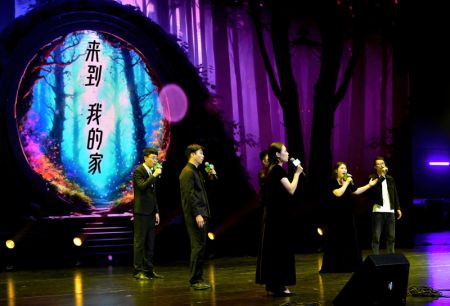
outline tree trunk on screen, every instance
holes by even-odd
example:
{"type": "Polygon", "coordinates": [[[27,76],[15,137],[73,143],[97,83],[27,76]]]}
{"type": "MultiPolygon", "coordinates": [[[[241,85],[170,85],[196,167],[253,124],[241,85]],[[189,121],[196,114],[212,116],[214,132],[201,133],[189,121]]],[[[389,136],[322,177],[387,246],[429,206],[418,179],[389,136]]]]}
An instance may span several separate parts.
{"type": "Polygon", "coordinates": [[[281,97],[280,101],[283,111],[284,124],[286,128],[288,146],[291,156],[300,157],[305,155],[304,150],[302,130],[300,121],[299,104],[299,99],[296,81],[293,74],[291,60],[290,40],[289,38],[290,20],[287,7],[280,7],[274,4],[272,19],[272,30],[271,35],[276,65],[279,77],[281,92],[281,97]]]}
{"type": "Polygon", "coordinates": [[[283,111],[283,116],[287,137],[287,145],[292,156],[304,156],[304,148],[299,109],[299,99],[297,89],[297,84],[292,71],[289,34],[290,24],[290,16],[288,13],[289,6],[278,6],[272,3],[271,14],[272,12],[272,20],[271,37],[279,82],[277,79],[264,43],[263,25],[261,21],[260,6],[256,1],[251,1],[251,13],[255,24],[255,28],[259,46],[268,77],[273,91],[279,102],[283,111]]]}
{"type": "MultiPolygon", "coordinates": [[[[323,191],[327,188],[331,173],[332,165],[332,152],[331,148],[332,130],[334,127],[334,114],[339,104],[344,97],[360,54],[364,41],[364,35],[363,12],[360,11],[361,15],[355,15],[353,30],[353,48],[352,56],[345,68],[341,83],[338,88],[338,80],[344,44],[344,36],[343,21],[340,17],[339,8],[334,2],[323,1],[318,11],[318,18],[320,31],[322,39],[321,65],[319,77],[314,89],[314,106],[312,127],[309,176],[312,195],[319,199],[325,195],[323,191]]],[[[355,6],[355,11],[360,8],[355,6]]]]}
{"type": "Polygon", "coordinates": [[[138,95],[135,81],[135,77],[133,69],[133,65],[131,57],[129,50],[123,48],[121,51],[124,62],[124,68],[127,85],[128,92],[130,93],[130,103],[132,107],[132,111],[134,123],[134,131],[135,129],[134,137],[136,138],[137,146],[136,144],[137,151],[135,164],[139,163],[143,150],[146,146],[145,133],[145,127],[143,122],[144,118],[140,105],[140,100],[138,95]]]}

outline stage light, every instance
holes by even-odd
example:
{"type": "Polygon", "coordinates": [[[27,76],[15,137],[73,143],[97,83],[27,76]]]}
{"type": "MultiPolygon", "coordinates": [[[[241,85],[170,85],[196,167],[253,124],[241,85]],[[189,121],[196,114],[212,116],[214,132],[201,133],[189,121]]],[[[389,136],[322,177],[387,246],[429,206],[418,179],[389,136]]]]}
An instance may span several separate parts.
{"type": "Polygon", "coordinates": [[[78,237],[74,237],[73,239],[73,243],[74,245],[79,247],[79,245],[80,247],[83,243],[82,239],[78,237]]]}
{"type": "Polygon", "coordinates": [[[215,238],[215,237],[214,233],[210,232],[208,232],[208,237],[210,240],[214,240],[215,238]]]}
{"type": "Polygon", "coordinates": [[[449,166],[450,164],[450,162],[446,161],[430,161],[429,164],[431,166],[449,166]]]}
{"type": "Polygon", "coordinates": [[[323,236],[324,234],[324,230],[320,227],[318,227],[317,230],[317,232],[319,236],[323,236]]]}
{"type": "Polygon", "coordinates": [[[14,249],[15,247],[15,242],[12,240],[7,240],[5,243],[6,247],[9,249],[14,249]]]}

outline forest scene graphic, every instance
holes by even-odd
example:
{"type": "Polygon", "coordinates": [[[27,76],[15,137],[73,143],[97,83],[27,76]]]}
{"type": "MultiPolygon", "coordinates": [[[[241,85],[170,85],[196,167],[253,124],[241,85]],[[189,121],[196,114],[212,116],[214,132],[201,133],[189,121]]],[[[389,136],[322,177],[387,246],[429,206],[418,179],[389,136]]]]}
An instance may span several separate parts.
{"type": "Polygon", "coordinates": [[[142,160],[142,150],[149,146],[161,148],[163,157],[168,145],[170,135],[158,95],[159,86],[153,75],[149,64],[139,51],[123,40],[111,34],[87,30],[73,32],[56,39],[42,48],[29,64],[19,87],[16,105],[18,131],[23,153],[31,169],[47,183],[60,197],[69,202],[81,202],[97,208],[128,203],[132,202],[131,172],[142,160]]]}

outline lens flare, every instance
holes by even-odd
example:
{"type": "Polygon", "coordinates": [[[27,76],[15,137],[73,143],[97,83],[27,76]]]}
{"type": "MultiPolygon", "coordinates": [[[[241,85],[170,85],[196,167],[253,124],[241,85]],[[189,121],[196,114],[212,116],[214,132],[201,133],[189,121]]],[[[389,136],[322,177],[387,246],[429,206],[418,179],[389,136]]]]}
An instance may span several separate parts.
{"type": "Polygon", "coordinates": [[[178,85],[174,84],[168,84],[161,89],[159,96],[160,103],[163,109],[163,115],[166,120],[170,122],[178,122],[182,120],[185,116],[187,111],[188,105],[188,100],[186,95],[182,89],[178,85]]]}

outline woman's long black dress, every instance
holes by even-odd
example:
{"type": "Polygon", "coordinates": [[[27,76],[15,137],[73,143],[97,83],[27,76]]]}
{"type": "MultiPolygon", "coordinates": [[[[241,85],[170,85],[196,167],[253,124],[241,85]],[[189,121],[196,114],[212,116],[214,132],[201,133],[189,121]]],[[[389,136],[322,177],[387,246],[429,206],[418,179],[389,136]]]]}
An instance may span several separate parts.
{"type": "Polygon", "coordinates": [[[328,231],[326,243],[324,251],[322,266],[320,272],[354,272],[362,262],[362,254],[358,242],[355,221],[353,212],[354,206],[354,201],[351,194],[357,189],[353,184],[348,186],[344,194],[340,197],[336,197],[332,191],[341,187],[337,180],[333,179],[330,184],[329,193],[330,197],[327,214],[328,218],[328,231]]]}
{"type": "Polygon", "coordinates": [[[277,288],[289,285],[295,285],[296,281],[295,260],[295,255],[290,236],[292,232],[291,230],[292,214],[290,214],[290,206],[291,196],[281,183],[281,179],[288,176],[286,172],[280,165],[275,165],[270,170],[267,176],[263,189],[262,194],[264,209],[256,272],[256,283],[265,285],[270,288],[277,288]]]}

